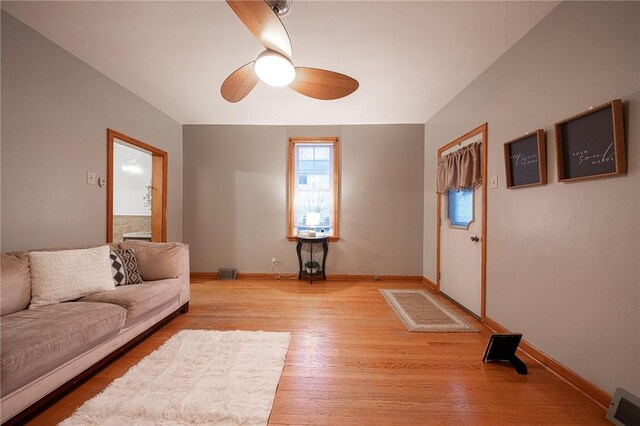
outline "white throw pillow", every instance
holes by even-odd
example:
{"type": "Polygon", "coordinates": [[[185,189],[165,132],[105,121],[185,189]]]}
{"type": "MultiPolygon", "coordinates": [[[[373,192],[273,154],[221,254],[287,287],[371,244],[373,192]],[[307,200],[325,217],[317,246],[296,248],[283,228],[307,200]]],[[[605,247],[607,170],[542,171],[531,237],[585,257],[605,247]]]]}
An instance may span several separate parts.
{"type": "Polygon", "coordinates": [[[44,252],[29,252],[32,291],[30,308],[44,306],[80,298],[95,293],[115,289],[113,278],[111,274],[111,264],[109,256],[110,248],[105,245],[98,248],[44,252]]]}

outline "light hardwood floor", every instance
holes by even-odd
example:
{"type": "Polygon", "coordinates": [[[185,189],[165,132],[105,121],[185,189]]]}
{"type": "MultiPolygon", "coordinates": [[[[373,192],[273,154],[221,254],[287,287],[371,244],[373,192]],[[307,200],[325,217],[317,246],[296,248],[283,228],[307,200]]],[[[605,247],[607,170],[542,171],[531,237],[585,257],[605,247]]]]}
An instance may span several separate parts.
{"type": "Polygon", "coordinates": [[[451,307],[480,329],[481,333],[409,333],[397,319],[379,292],[379,288],[425,288],[419,283],[329,281],[310,284],[296,280],[278,281],[245,280],[235,281],[193,281],[189,314],[179,316],[33,420],[32,425],[56,424],[71,414],[75,408],[104,389],[107,385],[181,329],[248,330],[290,331],[292,339],[270,418],[270,424],[383,424],[406,425],[429,424],[608,424],[604,419],[604,410],[529,358],[522,356],[529,369],[529,376],[520,376],[507,366],[482,363],[481,359],[490,332],[470,316],[455,307],[451,307]]]}

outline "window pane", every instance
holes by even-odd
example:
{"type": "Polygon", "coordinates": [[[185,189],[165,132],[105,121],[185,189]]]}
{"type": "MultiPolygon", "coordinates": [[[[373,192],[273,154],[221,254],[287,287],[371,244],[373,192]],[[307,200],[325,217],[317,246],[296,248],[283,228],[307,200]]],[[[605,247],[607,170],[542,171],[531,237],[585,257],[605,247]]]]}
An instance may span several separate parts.
{"type": "Polygon", "coordinates": [[[447,190],[448,204],[448,218],[452,227],[461,227],[466,229],[473,220],[473,189],[463,189],[458,191],[452,190],[447,190]]]}
{"type": "Polygon", "coordinates": [[[300,159],[298,163],[298,169],[300,173],[305,172],[309,172],[314,171],[315,167],[314,166],[315,162],[312,160],[304,160],[300,159]]]}
{"type": "Polygon", "coordinates": [[[302,225],[306,225],[306,217],[307,213],[320,213],[320,222],[322,226],[330,226],[331,221],[330,214],[333,202],[332,197],[332,193],[329,191],[297,191],[295,202],[296,223],[298,226],[302,225]]]}
{"type": "Polygon", "coordinates": [[[327,146],[321,146],[315,148],[315,159],[318,160],[325,160],[329,161],[331,156],[330,154],[331,152],[331,147],[327,146]]]}
{"type": "Polygon", "coordinates": [[[297,177],[296,182],[297,188],[302,190],[313,189],[332,190],[332,165],[331,156],[332,146],[322,145],[308,145],[303,145],[296,146],[296,167],[297,177]]]}
{"type": "Polygon", "coordinates": [[[313,163],[313,170],[316,172],[323,172],[328,173],[330,169],[330,164],[329,160],[315,160],[313,163]]]}
{"type": "Polygon", "coordinates": [[[299,158],[299,160],[313,160],[314,156],[314,147],[312,146],[298,146],[299,158]]]}
{"type": "Polygon", "coordinates": [[[311,174],[305,173],[299,175],[297,181],[297,190],[309,190],[313,189],[324,190],[331,190],[331,176],[327,174],[319,174],[315,173],[311,174]]]}

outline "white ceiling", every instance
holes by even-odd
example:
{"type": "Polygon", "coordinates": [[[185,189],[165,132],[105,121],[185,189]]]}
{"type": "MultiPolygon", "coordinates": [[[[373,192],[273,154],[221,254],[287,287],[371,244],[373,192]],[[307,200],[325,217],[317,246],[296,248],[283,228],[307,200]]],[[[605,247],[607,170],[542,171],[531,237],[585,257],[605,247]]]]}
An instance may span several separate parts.
{"type": "Polygon", "coordinates": [[[323,101],[307,98],[287,88],[274,88],[261,83],[242,101],[236,104],[226,103],[218,89],[228,74],[256,57],[263,49],[224,1],[111,1],[46,1],[2,2],[2,8],[87,63],[183,124],[329,124],[424,123],[444,106],[552,10],[559,3],[537,1],[495,2],[305,1],[293,0],[292,10],[282,20],[292,40],[294,65],[328,69],[349,75],[360,81],[360,88],[352,95],[336,101],[323,101]]]}

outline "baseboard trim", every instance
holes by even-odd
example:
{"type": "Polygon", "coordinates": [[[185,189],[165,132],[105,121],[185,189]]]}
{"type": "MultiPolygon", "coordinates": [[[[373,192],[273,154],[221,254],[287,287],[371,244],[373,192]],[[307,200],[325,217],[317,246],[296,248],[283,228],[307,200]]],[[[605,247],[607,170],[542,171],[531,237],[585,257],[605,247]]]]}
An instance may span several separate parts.
{"type": "Polygon", "coordinates": [[[389,281],[412,282],[420,282],[421,278],[420,276],[401,275],[379,275],[357,274],[327,274],[327,280],[336,281],[389,281]]]}
{"type": "Polygon", "coordinates": [[[421,276],[421,282],[425,285],[433,292],[437,292],[437,285],[427,278],[423,276],[422,278],[421,276]]]}
{"type": "MultiPolygon", "coordinates": [[[[374,275],[340,274],[327,274],[327,280],[332,281],[374,281],[374,275]]],[[[425,278],[421,276],[399,275],[378,275],[378,281],[418,282],[424,282],[425,278]]],[[[240,280],[245,279],[276,280],[274,273],[246,273],[238,272],[236,275],[236,279],[240,280]]],[[[217,280],[218,272],[191,272],[189,277],[193,280],[217,280]]]]}
{"type": "MultiPolygon", "coordinates": [[[[242,273],[238,272],[236,275],[236,280],[249,279],[272,280],[276,279],[274,273],[242,273]]],[[[204,280],[209,281],[214,280],[218,280],[218,272],[191,272],[189,277],[193,280],[204,280]]]]}
{"type": "Polygon", "coordinates": [[[275,274],[273,273],[244,273],[238,272],[236,275],[236,279],[240,280],[247,279],[268,280],[276,280],[275,274]]]}
{"type": "Polygon", "coordinates": [[[216,272],[190,272],[190,279],[192,280],[196,279],[205,280],[217,280],[218,273],[216,272]]]}
{"type": "MultiPolygon", "coordinates": [[[[584,378],[524,340],[520,342],[519,350],[523,352],[546,368],[571,385],[599,406],[605,410],[608,408],[612,400],[612,396],[584,378]]],[[[483,324],[493,331],[499,333],[510,333],[510,331],[506,328],[490,318],[485,316],[483,324]]]]}

